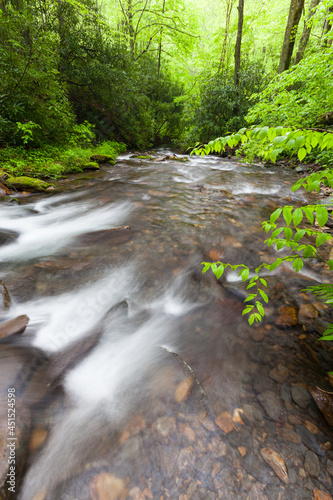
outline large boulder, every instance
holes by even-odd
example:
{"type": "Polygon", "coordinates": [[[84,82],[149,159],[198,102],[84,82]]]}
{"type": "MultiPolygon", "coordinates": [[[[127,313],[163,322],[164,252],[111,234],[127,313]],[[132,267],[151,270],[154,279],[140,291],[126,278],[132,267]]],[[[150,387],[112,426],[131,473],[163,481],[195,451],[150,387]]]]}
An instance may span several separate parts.
{"type": "Polygon", "coordinates": [[[12,189],[20,190],[25,191],[44,191],[53,185],[42,180],[28,177],[26,176],[19,177],[8,177],[5,182],[7,186],[12,189]]]}
{"type": "Polygon", "coordinates": [[[108,155],[99,154],[95,154],[90,157],[90,159],[92,162],[96,162],[99,164],[104,164],[106,163],[113,164],[115,163],[113,157],[108,155]]]}

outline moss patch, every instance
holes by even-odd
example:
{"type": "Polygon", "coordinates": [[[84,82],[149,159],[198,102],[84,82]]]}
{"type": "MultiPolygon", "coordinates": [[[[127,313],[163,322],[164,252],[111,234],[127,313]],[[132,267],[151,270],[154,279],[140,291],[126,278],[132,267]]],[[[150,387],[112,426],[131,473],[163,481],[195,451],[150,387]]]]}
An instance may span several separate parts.
{"type": "Polygon", "coordinates": [[[90,157],[90,159],[92,162],[96,162],[99,164],[109,163],[114,164],[114,160],[112,156],[100,154],[95,154],[90,157]]]}
{"type": "Polygon", "coordinates": [[[54,185],[39,179],[32,178],[25,176],[20,177],[8,177],[4,183],[11,189],[24,190],[30,191],[28,190],[39,191],[45,191],[49,187],[54,185]]]}
{"type": "Polygon", "coordinates": [[[100,165],[96,162],[87,162],[82,165],[82,169],[85,170],[98,170],[100,169],[100,165]]]}

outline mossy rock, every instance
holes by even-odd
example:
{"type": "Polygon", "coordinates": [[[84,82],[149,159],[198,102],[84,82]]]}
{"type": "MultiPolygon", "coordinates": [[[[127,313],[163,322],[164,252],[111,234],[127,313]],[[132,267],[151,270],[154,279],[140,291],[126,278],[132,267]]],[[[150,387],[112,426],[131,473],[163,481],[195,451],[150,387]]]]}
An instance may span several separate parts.
{"type": "Polygon", "coordinates": [[[95,154],[90,157],[90,159],[92,162],[96,162],[99,164],[103,164],[108,163],[113,164],[115,163],[113,157],[111,156],[100,154],[95,154]]]}
{"type": "Polygon", "coordinates": [[[82,167],[83,170],[99,170],[100,168],[100,167],[99,163],[95,162],[88,162],[82,165],[82,167]]]}
{"type": "Polygon", "coordinates": [[[54,185],[39,179],[32,178],[25,176],[19,177],[8,177],[5,182],[6,186],[10,188],[19,190],[24,191],[24,190],[31,191],[45,191],[49,187],[54,186],[54,185]]]}
{"type": "Polygon", "coordinates": [[[154,157],[152,156],[146,155],[148,156],[142,155],[135,155],[131,156],[131,158],[142,159],[154,159],[154,157]]]}

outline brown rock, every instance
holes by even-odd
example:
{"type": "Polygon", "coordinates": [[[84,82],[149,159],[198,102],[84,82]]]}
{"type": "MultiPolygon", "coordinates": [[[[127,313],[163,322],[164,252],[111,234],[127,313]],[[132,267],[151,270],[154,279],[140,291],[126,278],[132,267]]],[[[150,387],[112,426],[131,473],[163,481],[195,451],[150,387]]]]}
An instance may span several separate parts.
{"type": "Polygon", "coordinates": [[[216,429],[214,423],[206,417],[207,418],[204,418],[200,421],[203,426],[209,431],[211,432],[215,432],[216,429]]]}
{"type": "Polygon", "coordinates": [[[170,434],[174,433],[176,430],[176,421],[174,417],[162,417],[158,419],[157,419],[155,425],[156,423],[156,428],[159,433],[164,437],[166,437],[170,434]]]}
{"type": "Polygon", "coordinates": [[[319,430],[317,426],[311,422],[307,420],[305,420],[304,424],[309,431],[313,434],[318,434],[319,430]]]}
{"type": "Polygon", "coordinates": [[[34,431],[33,431],[30,439],[29,446],[30,451],[34,451],[42,446],[44,443],[47,437],[48,433],[46,429],[40,429],[34,429],[34,431]]]}
{"type": "Polygon", "coordinates": [[[182,423],[179,426],[179,428],[180,432],[184,434],[191,442],[195,441],[196,436],[194,431],[193,430],[189,425],[182,423]]]}
{"type": "Polygon", "coordinates": [[[193,385],[193,376],[186,377],[188,378],[182,380],[177,386],[175,390],[175,394],[174,395],[177,402],[180,403],[185,400],[188,396],[190,392],[193,385]]]}
{"type": "Polygon", "coordinates": [[[245,457],[247,452],[246,448],[244,447],[238,447],[238,450],[242,457],[245,457]]]}
{"type": "Polygon", "coordinates": [[[295,308],[294,307],[286,306],[281,306],[279,310],[279,316],[275,322],[276,325],[283,328],[288,327],[294,326],[298,324],[297,312],[295,308]]]}
{"type": "Polygon", "coordinates": [[[14,319],[5,322],[0,325],[0,338],[3,338],[8,337],[15,334],[23,334],[29,321],[29,317],[25,315],[21,315],[14,319]]]}
{"type": "Polygon", "coordinates": [[[222,412],[217,418],[215,421],[216,425],[222,429],[226,434],[230,432],[235,429],[231,416],[228,412],[222,412]]]}
{"type": "Polygon", "coordinates": [[[78,236],[76,239],[77,244],[82,245],[86,245],[102,243],[106,243],[110,245],[114,245],[121,244],[126,242],[132,238],[132,232],[129,226],[120,227],[106,230],[95,231],[78,236]]]}
{"type": "Polygon", "coordinates": [[[280,383],[284,383],[288,377],[289,373],[289,372],[288,368],[284,365],[280,363],[274,368],[274,369],[269,372],[269,376],[274,380],[280,383]]]}
{"type": "Polygon", "coordinates": [[[234,423],[235,423],[239,424],[244,425],[244,423],[241,417],[241,414],[245,413],[244,412],[242,409],[238,408],[237,407],[234,411],[232,419],[234,423]]]}
{"type": "Polygon", "coordinates": [[[300,444],[302,442],[301,438],[297,433],[290,429],[286,428],[280,428],[278,432],[279,437],[281,437],[284,441],[289,442],[296,444],[300,444]]]}
{"type": "Polygon", "coordinates": [[[44,490],[43,490],[33,497],[33,500],[45,500],[46,495],[46,491],[44,490]]]}
{"type": "Polygon", "coordinates": [[[221,250],[213,249],[209,252],[209,258],[213,261],[218,261],[222,258],[223,254],[223,252],[221,250]]]}
{"type": "Polygon", "coordinates": [[[0,188],[6,195],[10,195],[12,191],[6,186],[1,182],[0,183],[0,188]]]}
{"type": "Polygon", "coordinates": [[[314,500],[332,500],[332,496],[330,495],[326,492],[316,489],[314,489],[313,492],[314,496],[314,500]]]}
{"type": "Polygon", "coordinates": [[[252,339],[258,342],[262,340],[264,340],[263,339],[267,333],[267,330],[264,328],[259,327],[251,329],[250,336],[251,334],[252,339]]]}
{"type": "Polygon", "coordinates": [[[309,390],[318,407],[323,414],[329,425],[333,426],[333,393],[325,391],[317,387],[308,387],[309,390]]]}
{"type": "Polygon", "coordinates": [[[305,459],[304,466],[305,470],[311,475],[315,477],[317,477],[320,473],[320,463],[317,455],[313,452],[309,450],[308,450],[305,455],[305,459]]]}
{"type": "Polygon", "coordinates": [[[129,432],[131,436],[134,436],[141,432],[141,430],[145,429],[147,425],[145,420],[143,416],[141,414],[137,414],[129,422],[127,427],[129,432]]]}
{"type": "Polygon", "coordinates": [[[304,324],[306,325],[310,323],[317,318],[319,313],[315,306],[311,304],[302,304],[298,312],[298,320],[300,324],[304,324]]]}
{"type": "Polygon", "coordinates": [[[279,455],[273,450],[269,448],[262,448],[260,451],[262,457],[274,471],[281,481],[282,481],[286,484],[289,484],[289,479],[287,470],[286,465],[284,461],[280,455],[279,455]]]}
{"type": "Polygon", "coordinates": [[[90,485],[90,493],[93,500],[125,500],[128,492],[126,488],[125,481],[110,474],[102,473],[95,477],[90,485]]]}

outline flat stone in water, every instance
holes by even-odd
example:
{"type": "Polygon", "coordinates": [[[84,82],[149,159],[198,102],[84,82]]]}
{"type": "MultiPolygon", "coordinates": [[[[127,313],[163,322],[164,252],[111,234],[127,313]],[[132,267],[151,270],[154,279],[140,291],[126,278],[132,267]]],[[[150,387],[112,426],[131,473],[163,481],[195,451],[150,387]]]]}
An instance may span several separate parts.
{"type": "Polygon", "coordinates": [[[253,454],[250,454],[245,457],[244,462],[244,467],[248,474],[249,474],[255,478],[263,484],[271,483],[272,477],[271,473],[263,463],[253,454]]]}
{"type": "Polygon", "coordinates": [[[267,415],[275,421],[278,420],[283,410],[283,408],[281,403],[279,399],[274,392],[270,391],[264,391],[257,397],[264,408],[267,415]]]}
{"type": "Polygon", "coordinates": [[[323,456],[325,455],[323,451],[319,445],[315,437],[305,426],[301,425],[295,425],[295,429],[300,436],[304,445],[310,450],[317,454],[318,455],[323,456]]]}
{"type": "Polygon", "coordinates": [[[300,407],[303,409],[306,409],[312,401],[311,395],[310,394],[308,390],[304,387],[300,385],[293,385],[291,389],[291,393],[293,401],[300,407]]]}
{"type": "Polygon", "coordinates": [[[315,477],[317,477],[320,473],[320,463],[317,455],[311,451],[307,451],[305,456],[304,467],[307,472],[311,475],[315,477]]]}
{"type": "Polygon", "coordinates": [[[283,439],[284,441],[289,442],[296,444],[300,444],[302,441],[301,437],[295,432],[291,429],[287,428],[280,428],[278,432],[279,437],[283,439]]]}

